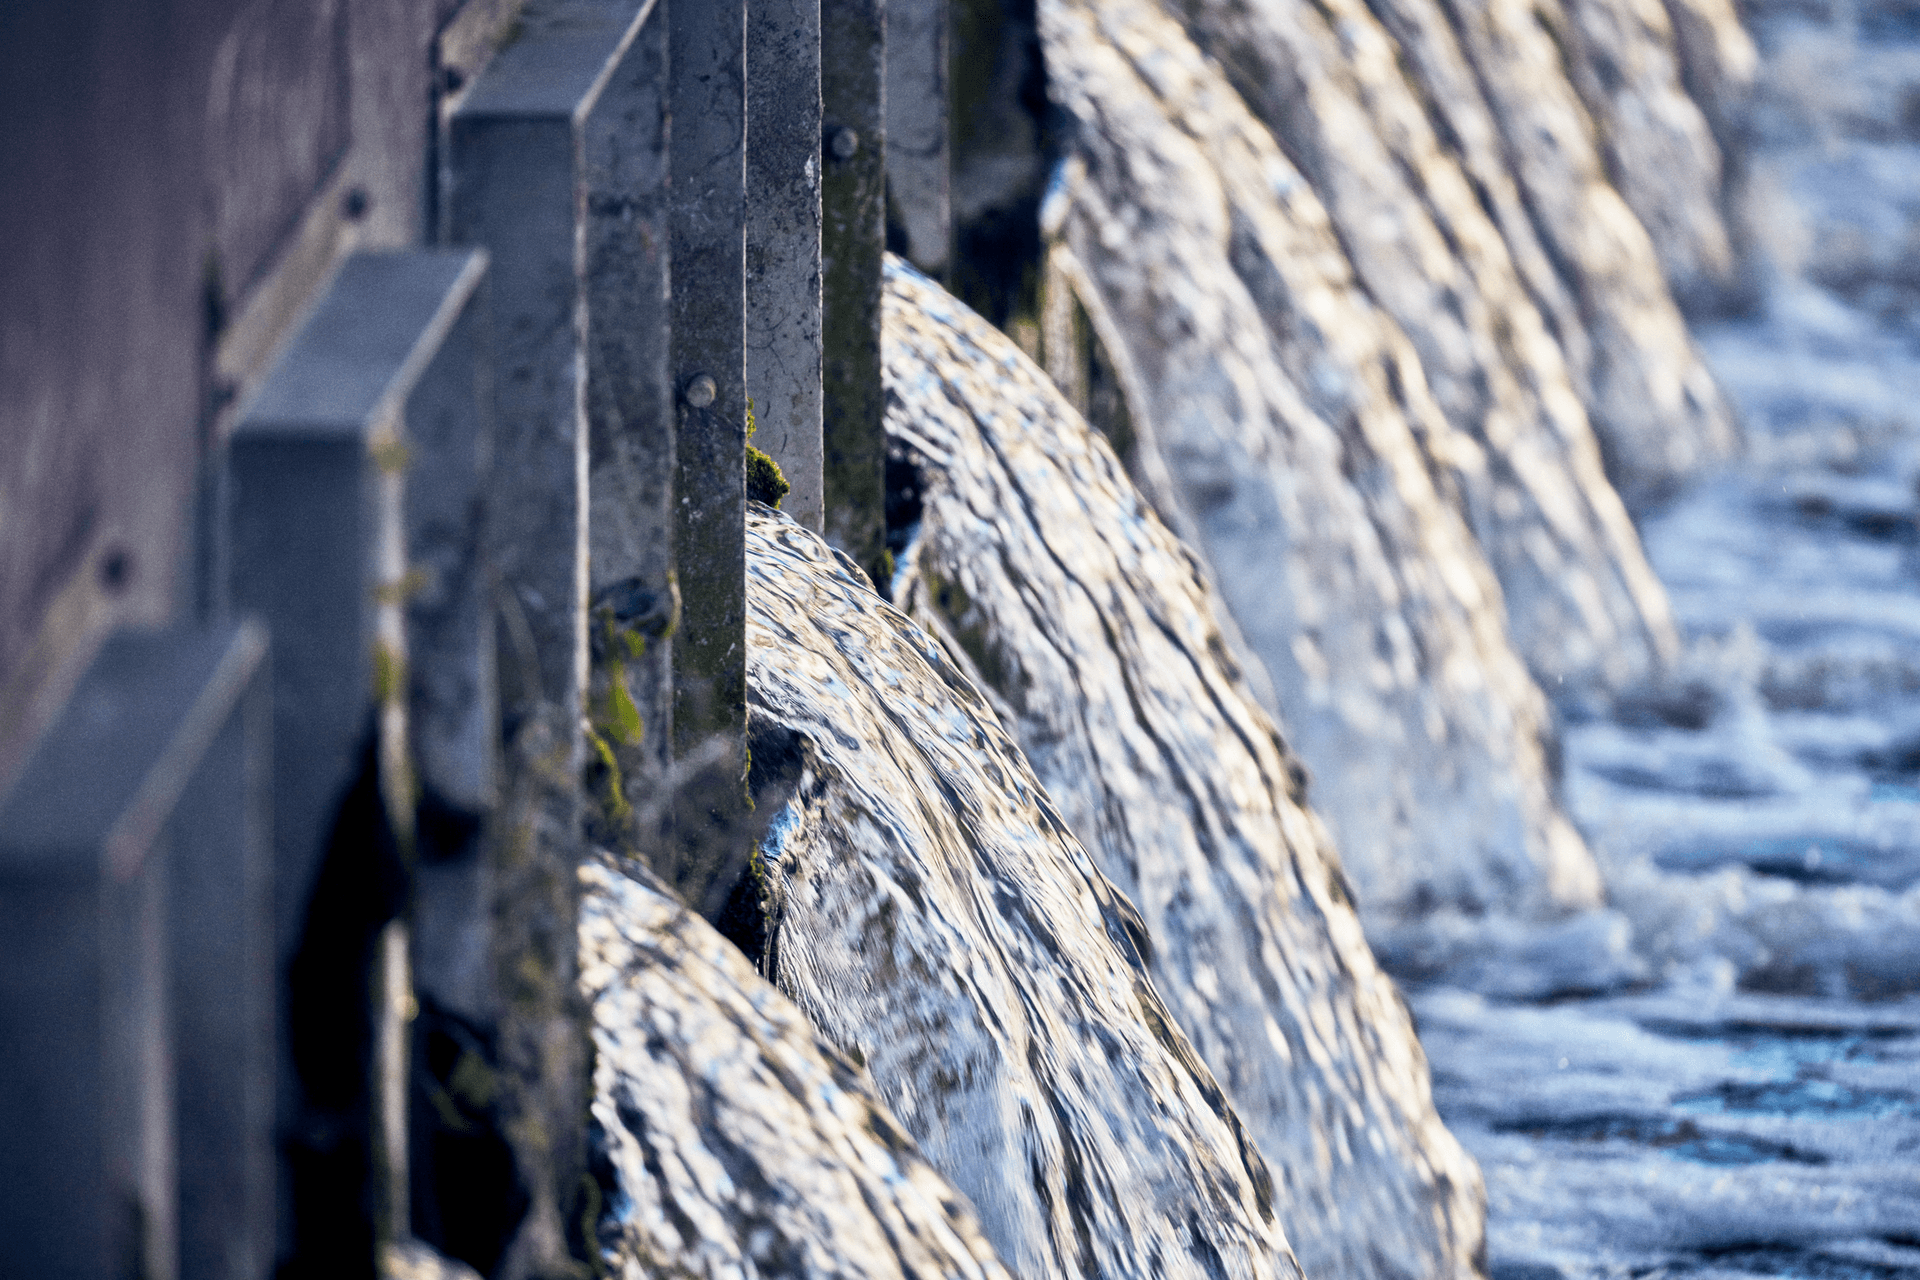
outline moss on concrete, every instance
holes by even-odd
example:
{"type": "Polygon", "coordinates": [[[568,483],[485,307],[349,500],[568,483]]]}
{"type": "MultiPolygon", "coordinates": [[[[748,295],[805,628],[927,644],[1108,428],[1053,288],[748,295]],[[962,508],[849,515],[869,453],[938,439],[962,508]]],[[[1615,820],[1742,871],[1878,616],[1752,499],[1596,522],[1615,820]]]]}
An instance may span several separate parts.
{"type": "Polygon", "coordinates": [[[762,502],[777,509],[792,487],[776,461],[769,455],[752,444],[751,440],[757,429],[752,401],[749,397],[747,416],[747,444],[745,454],[745,472],[746,494],[749,500],[762,502]]]}

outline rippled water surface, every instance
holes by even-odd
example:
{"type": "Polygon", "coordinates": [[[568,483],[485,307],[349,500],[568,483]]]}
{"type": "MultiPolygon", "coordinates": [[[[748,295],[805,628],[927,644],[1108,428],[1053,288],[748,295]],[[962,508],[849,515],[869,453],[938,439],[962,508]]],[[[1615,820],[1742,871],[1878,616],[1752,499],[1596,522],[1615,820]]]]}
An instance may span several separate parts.
{"type": "Polygon", "coordinates": [[[1138,914],[1072,835],[993,711],[939,643],[878,597],[862,574],[809,531],[763,507],[748,519],[749,693],[756,773],[764,790],[779,783],[791,794],[760,849],[769,928],[765,968],[828,1038],[859,1063],[928,1159],[966,1194],[1007,1267],[1022,1276],[1300,1276],[1276,1216],[1272,1176],[1230,1103],[1155,989],[1142,956],[1149,943],[1138,914]]]}

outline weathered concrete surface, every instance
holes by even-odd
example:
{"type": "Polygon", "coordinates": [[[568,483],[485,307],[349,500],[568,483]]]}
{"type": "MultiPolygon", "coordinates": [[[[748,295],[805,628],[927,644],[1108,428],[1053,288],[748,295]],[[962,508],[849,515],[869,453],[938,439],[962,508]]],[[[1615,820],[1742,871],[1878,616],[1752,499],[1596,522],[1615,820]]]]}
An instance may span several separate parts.
{"type": "Polygon", "coordinates": [[[822,0],[822,112],[826,141],[823,176],[824,421],[826,537],[870,573],[884,575],[885,541],[884,435],[879,338],[882,259],[885,251],[886,116],[885,111],[886,12],[880,0],[822,0]]]}
{"type": "Polygon", "coordinates": [[[744,349],[746,83],[745,20],[743,0],[687,0],[668,9],[668,60],[672,119],[670,245],[673,276],[684,285],[671,290],[669,363],[676,397],[675,549],[685,620],[674,636],[674,731],[677,747],[688,750],[712,735],[743,741],[745,688],[743,534],[746,397],[744,349]]]}
{"type": "Polygon", "coordinates": [[[480,605],[483,598],[472,545],[481,497],[484,411],[473,369],[475,295],[486,270],[486,255],[467,250],[358,255],[347,262],[245,412],[231,446],[229,590],[234,608],[259,615],[281,637],[275,660],[275,929],[284,963],[297,945],[339,797],[358,770],[369,713],[379,712],[383,765],[406,770],[409,642],[416,633],[441,669],[420,685],[423,781],[444,801],[477,810],[491,787],[491,757],[480,605]],[[422,502],[413,520],[405,502],[415,446],[434,473],[420,482],[422,502]],[[417,559],[421,607],[408,628],[408,568],[417,559]],[[409,410],[423,428],[421,441],[410,437],[409,410]]]}
{"type": "Polygon", "coordinates": [[[745,376],[758,427],[753,443],[777,462],[792,487],[781,507],[816,532],[824,528],[824,484],[822,450],[821,117],[820,0],[769,0],[749,7],[747,31],[747,100],[746,355],[745,376]]]}
{"type": "Polygon", "coordinates": [[[937,276],[945,272],[951,255],[952,233],[949,99],[949,16],[947,0],[893,0],[887,5],[885,85],[887,144],[886,182],[889,213],[906,236],[905,255],[921,270],[937,276]]]}
{"type": "Polygon", "coordinates": [[[0,1132],[11,1155],[0,1175],[0,1246],[10,1270],[58,1276],[179,1275],[241,1280],[267,1273],[274,1260],[274,965],[267,791],[271,713],[264,631],[246,623],[213,631],[126,632],[108,641],[0,808],[0,907],[9,941],[0,975],[0,1013],[10,1030],[0,1054],[0,1132]]]}
{"type": "Polygon", "coordinates": [[[1663,594],[1646,564],[1627,514],[1605,477],[1598,448],[1560,343],[1452,147],[1440,137],[1390,38],[1360,0],[1333,0],[1325,7],[1229,2],[1188,5],[1184,23],[1197,44],[1217,57],[1231,82],[1314,187],[1360,287],[1413,343],[1435,404],[1457,434],[1414,425],[1464,511],[1503,588],[1514,642],[1542,684],[1618,684],[1654,670],[1677,646],[1663,594]]]}
{"type": "Polygon", "coordinates": [[[1275,1175],[1277,1214],[1307,1276],[1472,1277],[1483,1231],[1478,1172],[1433,1113],[1424,1058],[1399,998],[1366,946],[1332,843],[1301,798],[1302,769],[1240,677],[1219,629],[1223,608],[1186,551],[1148,509],[1109,448],[1002,334],[896,262],[889,272],[887,327],[890,444],[912,467],[920,517],[895,583],[897,604],[946,643],[1022,745],[1038,779],[1101,869],[1139,908],[1152,943],[1147,957],[1155,986],[1229,1096],[1275,1175]]]}
{"type": "Polygon", "coordinates": [[[513,643],[501,675],[505,710],[516,719],[544,699],[577,720],[586,676],[584,548],[588,504],[586,394],[578,321],[583,285],[577,254],[579,165],[575,112],[591,102],[601,46],[616,42],[611,14],[582,5],[551,4],[531,16],[532,33],[492,62],[459,103],[447,128],[445,238],[451,243],[486,247],[492,255],[495,413],[488,547],[513,643]]]}
{"type": "Polygon", "coordinates": [[[594,1068],[600,1149],[617,1196],[606,1208],[599,1229],[614,1272],[627,1280],[673,1271],[693,1274],[842,1275],[1002,1280],[1006,1275],[964,1197],[929,1165],[877,1098],[872,1081],[828,1043],[798,1008],[760,977],[740,953],[644,869],[589,862],[580,873],[585,892],[580,935],[582,987],[593,1006],[597,1054],[594,1068]]]}
{"type": "MultiPolygon", "coordinates": [[[[451,858],[421,864],[422,901],[435,903],[436,937],[420,939],[421,1042],[436,1046],[416,1072],[417,1129],[435,1164],[419,1179],[435,1209],[428,1239],[495,1277],[548,1276],[583,1265],[579,1232],[586,1158],[588,1029],[574,979],[584,729],[589,668],[590,510],[597,486],[632,501],[630,521],[660,520],[666,482],[658,454],[635,455],[660,441],[666,384],[658,345],[614,349],[624,327],[657,328],[663,315],[661,266],[640,231],[662,223],[660,192],[658,38],[640,39],[644,6],[619,0],[545,0],[521,10],[495,56],[461,94],[448,126],[446,232],[453,240],[484,243],[494,252],[496,431],[488,549],[499,576],[504,765],[499,806],[451,858]],[[458,1139],[478,1149],[463,1168],[458,1139]]],[[[608,522],[601,544],[614,585],[629,584],[657,565],[652,548],[635,552],[633,524],[608,522]]],[[[661,670],[654,664],[636,689],[656,719],[661,670]]]]}
{"type": "Polygon", "coordinates": [[[404,1151],[379,1139],[362,1052],[372,1052],[378,1024],[398,1016],[398,1003],[373,994],[374,941],[401,907],[395,844],[411,841],[416,781],[431,808],[475,821],[491,796],[495,721],[480,542],[486,410],[473,346],[485,333],[478,296],[488,262],[473,249],[357,254],[344,263],[244,410],[229,446],[224,577],[233,609],[258,616],[280,640],[273,666],[273,961],[283,1015],[277,1103],[280,1132],[280,1261],[295,1271],[371,1264],[373,1240],[405,1227],[371,1206],[405,1174],[404,1151]],[[410,649],[416,638],[433,669],[410,679],[410,649]]]}
{"type": "Polygon", "coordinates": [[[674,550],[684,620],[674,633],[674,758],[710,762],[706,786],[674,788],[668,836],[653,853],[655,868],[703,907],[702,886],[733,883],[746,869],[751,845],[739,829],[752,806],[747,792],[745,543],[747,396],[745,352],[747,77],[746,15],[743,0],[691,0],[668,7],[673,212],[671,218],[672,291],[670,357],[677,412],[674,550]]]}
{"type": "Polygon", "coordinates": [[[1314,803],[1332,830],[1378,947],[1394,926],[1440,905],[1552,913],[1594,902],[1598,886],[1590,856],[1556,805],[1544,745],[1546,704],[1507,639],[1500,589],[1460,515],[1435,486],[1428,461],[1464,444],[1434,404],[1411,344],[1357,290],[1322,206],[1230,87],[1168,17],[1143,3],[1048,0],[1040,15],[1055,96],[1078,123],[1079,174],[1058,217],[1102,341],[1122,369],[1139,444],[1138,470],[1161,515],[1204,557],[1249,649],[1273,681],[1263,695],[1314,776],[1314,803]]]}
{"type": "Polygon", "coordinates": [[[665,773],[671,745],[671,646],[665,641],[673,616],[674,398],[668,364],[668,235],[666,25],[663,9],[655,3],[623,52],[615,49],[609,77],[584,122],[583,155],[586,212],[587,408],[589,424],[588,621],[591,668],[587,712],[605,747],[614,753],[628,791],[654,787],[665,773]]]}
{"type": "Polygon", "coordinates": [[[767,968],[830,1040],[867,1067],[888,1105],[928,1158],[974,1202],[984,1233],[1021,1276],[1299,1276],[1273,1212],[1271,1177],[1233,1110],[1149,981],[1140,919],[1068,831],[992,711],[932,638],[890,608],[820,539],[762,507],[749,523],[751,683],[757,775],[795,789],[761,845],[767,968]]]}
{"type": "Polygon", "coordinates": [[[294,6],[264,0],[125,5],[22,0],[0,16],[0,156],[10,177],[0,209],[0,573],[0,777],[11,776],[32,738],[50,721],[102,635],[118,624],[149,624],[205,606],[212,579],[194,553],[194,538],[212,530],[211,504],[193,509],[217,435],[340,255],[351,248],[419,242],[430,37],[442,6],[433,0],[294,6]],[[361,190],[360,217],[345,216],[344,193],[361,190]]]}

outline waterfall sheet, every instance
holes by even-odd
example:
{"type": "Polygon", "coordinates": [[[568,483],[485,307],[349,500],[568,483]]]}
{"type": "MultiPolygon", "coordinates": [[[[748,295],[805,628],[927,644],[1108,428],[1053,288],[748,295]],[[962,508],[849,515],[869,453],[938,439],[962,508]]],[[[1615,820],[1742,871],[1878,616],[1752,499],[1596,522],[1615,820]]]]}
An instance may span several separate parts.
{"type": "Polygon", "coordinates": [[[600,1230],[613,1271],[626,1280],[663,1274],[899,1277],[1008,1280],[964,1197],[926,1162],[857,1069],[826,1043],[798,1009],[755,972],[744,956],[643,868],[596,859],[582,868],[581,982],[593,1009],[596,1056],[594,1115],[604,1179],[614,1190],[600,1230]]]}
{"type": "Polygon", "coordinates": [[[1056,222],[1082,277],[1082,299],[1121,375],[1140,440],[1135,468],[1157,510],[1204,559],[1254,662],[1272,679],[1269,706],[1315,777],[1315,805],[1333,832],[1376,947],[1393,952],[1398,928],[1444,908],[1542,918],[1597,904],[1600,884],[1589,853],[1557,804],[1546,747],[1548,707],[1508,637],[1501,588],[1458,508],[1434,478],[1435,461],[1470,443],[1434,405],[1412,344],[1361,294],[1316,195],[1220,73],[1163,10],[1142,0],[1043,0],[1040,9],[1052,94],[1073,121],[1076,168],[1056,222]]]}
{"type": "Polygon", "coordinates": [[[884,328],[890,447],[911,470],[920,517],[892,588],[897,603],[937,636],[996,707],[1067,824],[1145,919],[1154,985],[1232,1100],[1275,1173],[1279,1217],[1308,1276],[1473,1276],[1482,1233],[1479,1174],[1433,1113],[1424,1059],[1400,999],[1367,948],[1330,840],[1302,799],[1303,770],[1243,681],[1220,629],[1223,610],[1188,552],[1148,508],[1110,449],[1012,342],[902,262],[888,264],[884,328]]]}
{"type": "Polygon", "coordinates": [[[879,598],[858,569],[788,518],[755,504],[747,522],[749,698],[757,776],[777,775],[792,792],[761,845],[769,972],[830,1040],[866,1067],[893,1113],[933,1163],[973,1200],[985,1233],[1013,1272],[1026,1277],[1299,1277],[1300,1270],[1275,1219],[1271,1175],[1228,1100],[1157,993],[1142,957],[1148,942],[1138,916],[1070,832],[997,717],[937,641],[879,598]]]}

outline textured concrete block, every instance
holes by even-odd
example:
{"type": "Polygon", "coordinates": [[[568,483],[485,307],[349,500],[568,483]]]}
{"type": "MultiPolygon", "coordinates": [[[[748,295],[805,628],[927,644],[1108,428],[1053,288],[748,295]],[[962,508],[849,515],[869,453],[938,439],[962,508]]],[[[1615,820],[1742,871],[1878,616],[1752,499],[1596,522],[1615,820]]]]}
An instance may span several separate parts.
{"type": "Polygon", "coordinates": [[[607,749],[616,755],[626,792],[636,797],[658,791],[671,755],[671,645],[665,640],[674,619],[673,508],[675,425],[668,347],[669,244],[667,26],[665,6],[653,5],[614,66],[585,124],[586,262],[590,444],[590,647],[594,668],[589,715],[607,749]]]}
{"type": "Polygon", "coordinates": [[[671,309],[670,363],[677,399],[676,548],[685,619],[675,637],[675,749],[683,754],[715,734],[744,742],[744,463],[746,396],[744,356],[745,148],[745,12],[742,0],[682,0],[669,8],[669,52],[672,137],[671,249],[675,281],[671,309]]]}
{"type": "Polygon", "coordinates": [[[267,1273],[273,1250],[273,981],[266,797],[267,719],[264,633],[244,624],[215,632],[123,633],[106,642],[0,808],[0,1003],[0,1149],[0,1272],[50,1277],[249,1280],[267,1273]]]}
{"type": "Polygon", "coordinates": [[[487,260],[470,250],[357,254],[344,264],[243,414],[230,445],[230,595],[235,608],[260,615],[278,639],[274,668],[276,759],[275,772],[276,926],[283,952],[297,937],[331,815],[355,773],[370,708],[382,709],[382,744],[397,764],[406,756],[408,649],[417,644],[434,669],[421,677],[419,768],[423,784],[478,804],[490,783],[481,574],[471,539],[479,517],[484,440],[473,350],[473,308],[487,260]]]}
{"type": "Polygon", "coordinates": [[[826,149],[823,188],[823,244],[826,530],[829,541],[856,559],[877,582],[885,581],[884,440],[880,348],[881,275],[885,248],[886,117],[884,91],[887,16],[885,0],[822,0],[822,96],[826,149]]]}
{"type": "Polygon", "coordinates": [[[904,255],[925,273],[943,279],[951,253],[950,134],[948,106],[949,20],[947,0],[889,0],[886,11],[885,91],[887,140],[886,179],[889,217],[905,235],[904,255]]]}
{"type": "MultiPolygon", "coordinates": [[[[375,1230],[405,1230],[405,1147],[376,1144],[369,1060],[394,1061],[402,1014],[388,1001],[368,1024],[368,1003],[331,994],[370,990],[372,957],[403,945],[388,926],[405,902],[390,831],[410,846],[416,790],[441,811],[485,805],[493,768],[490,635],[480,532],[487,428],[481,371],[483,254],[468,250],[358,254],[344,262],[242,414],[228,449],[229,593],[235,607],[261,616],[278,639],[273,678],[275,760],[273,777],[276,965],[287,981],[277,1109],[288,1142],[281,1168],[281,1254],[307,1263],[358,1267],[375,1230]]],[[[386,1113],[383,1132],[395,1134],[401,1118],[386,1113]]]]}
{"type": "MultiPolygon", "coordinates": [[[[436,1103],[416,1116],[415,1196],[422,1236],[482,1271],[556,1275],[586,1270],[578,1228],[587,1151],[587,1022],[573,982],[585,714],[600,719],[590,700],[589,600],[671,596],[670,483],[673,449],[663,328],[666,309],[664,43],[650,3],[535,0],[519,12],[498,52],[451,106],[446,125],[445,238],[491,251],[496,428],[488,545],[502,586],[500,683],[508,750],[502,802],[476,841],[473,857],[420,863],[415,956],[422,1011],[415,1037],[426,1049],[415,1081],[436,1103]]],[[[658,653],[632,656],[636,717],[664,733],[667,666],[658,653]]]]}
{"type": "Polygon", "coordinates": [[[776,460],[792,487],[781,508],[815,531],[823,530],[821,294],[821,133],[820,0],[755,0],[747,16],[747,76],[746,381],[759,426],[753,442],[776,460]]]}

